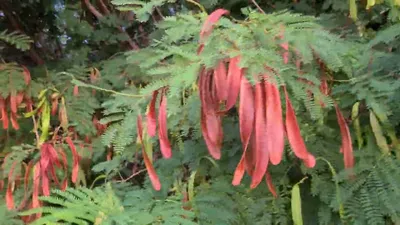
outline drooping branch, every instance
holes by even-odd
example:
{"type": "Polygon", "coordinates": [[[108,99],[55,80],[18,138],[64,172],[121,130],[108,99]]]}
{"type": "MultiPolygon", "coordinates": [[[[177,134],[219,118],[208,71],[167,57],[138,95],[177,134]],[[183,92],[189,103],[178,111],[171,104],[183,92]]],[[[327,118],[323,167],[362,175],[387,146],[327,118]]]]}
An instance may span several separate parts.
{"type": "MultiPolygon", "coordinates": [[[[92,14],[99,20],[103,18],[104,17],[102,13],[97,10],[90,2],[90,0],[84,0],[84,2],[87,7],[92,14]]],[[[139,50],[140,48],[130,37],[128,33],[124,30],[123,29],[122,27],[118,27],[118,30],[122,33],[126,34],[128,36],[128,40],[127,41],[131,48],[131,49],[135,50],[139,50]]]]}

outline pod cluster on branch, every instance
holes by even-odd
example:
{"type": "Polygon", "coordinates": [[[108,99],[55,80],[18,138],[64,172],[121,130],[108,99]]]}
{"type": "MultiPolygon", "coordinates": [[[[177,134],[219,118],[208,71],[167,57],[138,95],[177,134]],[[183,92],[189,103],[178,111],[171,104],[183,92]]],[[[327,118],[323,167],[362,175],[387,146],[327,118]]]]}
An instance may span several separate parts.
{"type": "MultiPolygon", "coordinates": [[[[268,171],[269,164],[277,165],[282,161],[285,143],[285,139],[287,139],[296,157],[302,160],[305,166],[311,168],[316,165],[316,157],[308,151],[301,134],[295,111],[290,100],[286,86],[277,84],[276,79],[279,75],[274,69],[265,65],[265,71],[261,74],[253,75],[256,82],[254,87],[249,81],[245,74],[246,68],[240,68],[241,55],[218,61],[215,67],[210,69],[204,66],[200,69],[198,81],[199,93],[201,104],[201,131],[210,155],[215,159],[220,159],[223,140],[222,118],[226,112],[236,105],[238,99],[240,138],[242,143],[243,153],[234,173],[232,184],[236,186],[240,184],[245,172],[251,177],[251,188],[256,188],[264,178],[269,189],[273,195],[277,196],[275,188],[272,183],[271,177],[268,171]],[[281,93],[285,97],[286,118],[283,118],[283,105],[281,101],[281,93]]],[[[354,164],[352,144],[349,129],[339,108],[335,102],[336,111],[342,139],[341,151],[344,155],[345,168],[351,168],[354,164]]],[[[171,157],[171,148],[167,137],[166,116],[166,103],[165,90],[163,88],[158,117],[159,129],[158,133],[162,155],[166,158],[171,157]]],[[[200,43],[196,54],[201,54],[205,47],[205,41],[212,32],[214,26],[223,15],[228,15],[229,11],[222,9],[217,9],[209,15],[204,23],[200,33],[200,43]]],[[[149,106],[149,110],[147,114],[147,131],[150,136],[154,136],[156,132],[156,125],[155,104],[158,91],[154,91],[149,106]]],[[[146,161],[146,154],[143,147],[143,153],[151,181],[155,189],[159,190],[161,186],[155,171],[148,159],[146,161]]],[[[289,43],[286,42],[280,45],[282,49],[282,59],[284,64],[289,63],[289,43]]],[[[320,89],[322,94],[329,95],[329,90],[326,78],[322,75],[320,89]]],[[[138,116],[138,135],[142,137],[142,118],[138,116]]],[[[299,70],[301,62],[295,62],[299,70]]],[[[305,81],[311,86],[315,84],[305,81]]],[[[321,106],[325,107],[324,103],[320,102],[321,106]]],[[[300,78],[299,82],[306,82],[300,78]]],[[[283,38],[283,34],[279,36],[283,38]]]]}

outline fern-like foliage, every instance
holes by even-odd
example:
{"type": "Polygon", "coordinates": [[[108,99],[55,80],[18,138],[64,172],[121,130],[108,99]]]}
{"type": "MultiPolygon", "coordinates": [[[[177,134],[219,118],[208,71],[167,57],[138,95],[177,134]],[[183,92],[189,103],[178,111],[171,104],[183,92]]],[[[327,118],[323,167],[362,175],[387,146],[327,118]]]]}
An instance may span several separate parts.
{"type": "MultiPolygon", "coordinates": [[[[1,204],[0,207],[0,218],[2,218],[0,221],[0,225],[22,225],[24,224],[23,221],[19,220],[17,216],[18,216],[18,213],[14,211],[9,211],[6,206],[7,205],[1,204]]],[[[1,197],[3,198],[3,196],[0,196],[1,197]]]]}
{"type": "Polygon", "coordinates": [[[142,190],[117,184],[115,185],[108,184],[91,190],[83,187],[76,189],[69,188],[64,192],[55,189],[50,197],[40,197],[45,204],[43,207],[26,211],[20,215],[31,215],[39,212],[44,214],[42,217],[30,224],[51,224],[59,222],[64,222],[78,224],[103,224],[107,225],[116,224],[136,224],[140,225],[155,224],[166,224],[170,225],[174,224],[191,225],[196,223],[192,222],[193,217],[193,213],[182,209],[179,197],[171,197],[165,200],[154,200],[149,189],[142,190]]]}
{"type": "Polygon", "coordinates": [[[19,33],[14,31],[15,32],[9,32],[6,30],[5,30],[0,33],[0,40],[12,45],[13,45],[18,49],[24,51],[29,50],[30,46],[33,41],[29,36],[22,34],[19,33]]]}
{"type": "Polygon", "coordinates": [[[23,213],[20,215],[31,215],[40,212],[44,215],[39,219],[34,221],[32,224],[50,224],[63,221],[65,222],[79,224],[87,224],[91,223],[98,224],[113,224],[113,221],[119,217],[113,217],[119,215],[123,212],[123,208],[120,203],[119,199],[114,195],[111,187],[106,187],[105,189],[97,188],[92,190],[85,188],[75,189],[69,188],[64,192],[60,190],[53,190],[53,195],[46,197],[41,197],[41,200],[47,204],[43,207],[30,210],[23,213]]]}
{"type": "Polygon", "coordinates": [[[113,0],[112,3],[117,6],[119,6],[117,8],[122,11],[133,11],[137,15],[137,19],[141,22],[143,22],[147,21],[155,8],[163,5],[168,2],[169,3],[173,3],[176,1],[174,0],[154,0],[150,1],[134,0],[113,0]]]}
{"type": "MultiPolygon", "coordinates": [[[[320,174],[324,167],[327,171],[331,170],[328,165],[322,162],[319,167],[319,172],[312,171],[311,188],[313,195],[317,195],[321,202],[319,209],[319,224],[329,224],[333,221],[338,221],[347,222],[353,224],[387,224],[387,220],[395,223],[399,222],[400,210],[399,206],[396,200],[400,198],[399,186],[400,172],[399,161],[389,156],[381,156],[378,148],[375,143],[373,136],[369,135],[367,148],[360,149],[363,152],[357,152],[357,163],[355,167],[352,171],[342,171],[337,174],[320,174]],[[338,214],[333,214],[325,209],[329,207],[334,211],[338,212],[338,214]],[[354,178],[348,179],[349,175],[354,178]]],[[[332,161],[333,166],[336,161],[332,161]]]]}
{"type": "Polygon", "coordinates": [[[387,44],[391,42],[396,40],[400,35],[400,24],[395,24],[379,32],[378,33],[376,37],[370,41],[368,45],[371,47],[372,47],[382,42],[387,44]]]}

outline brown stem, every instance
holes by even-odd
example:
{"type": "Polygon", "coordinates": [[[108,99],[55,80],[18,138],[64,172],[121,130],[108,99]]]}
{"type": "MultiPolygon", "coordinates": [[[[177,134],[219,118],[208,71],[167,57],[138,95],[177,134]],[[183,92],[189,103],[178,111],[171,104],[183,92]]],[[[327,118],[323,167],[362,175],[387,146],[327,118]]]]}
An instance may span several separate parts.
{"type": "Polygon", "coordinates": [[[142,37],[146,45],[147,43],[148,45],[149,39],[148,41],[148,37],[141,23],[139,26],[139,32],[142,34],[136,38],[138,38],[142,37]]]}
{"type": "Polygon", "coordinates": [[[251,0],[251,1],[256,7],[260,12],[265,14],[265,12],[258,4],[255,0],[251,0]]]}
{"type": "Polygon", "coordinates": [[[165,18],[161,11],[157,6],[156,9],[156,10],[162,19],[166,19],[165,18]]]}
{"type": "MultiPolygon", "coordinates": [[[[9,12],[13,10],[11,9],[6,5],[5,1],[0,1],[0,6],[3,10],[4,13],[8,19],[14,29],[18,31],[22,34],[25,34],[23,30],[17,20],[17,19],[9,12]]],[[[31,58],[35,63],[39,65],[43,65],[44,64],[44,60],[39,56],[32,45],[29,51],[29,54],[31,58]]]]}
{"type": "Polygon", "coordinates": [[[104,18],[103,17],[103,15],[91,4],[89,0],[84,0],[84,2],[87,7],[92,14],[98,19],[104,18]]]}
{"type": "Polygon", "coordinates": [[[109,15],[110,13],[110,11],[109,11],[107,6],[104,2],[103,0],[98,0],[98,4],[99,3],[102,10],[105,15],[109,15]]]}
{"type": "MultiPolygon", "coordinates": [[[[90,2],[90,0],[84,0],[84,4],[85,3],[87,7],[93,15],[95,15],[96,18],[100,20],[101,19],[104,17],[90,2]]],[[[127,41],[131,48],[131,49],[135,50],[139,50],[140,48],[130,37],[128,33],[121,28],[123,27],[118,27],[118,30],[122,33],[126,34],[128,36],[128,40],[127,41]]]]}
{"type": "Polygon", "coordinates": [[[147,171],[148,170],[144,169],[142,170],[141,170],[132,174],[132,175],[125,179],[123,179],[116,181],[118,183],[125,182],[142,173],[143,172],[147,171]]]}

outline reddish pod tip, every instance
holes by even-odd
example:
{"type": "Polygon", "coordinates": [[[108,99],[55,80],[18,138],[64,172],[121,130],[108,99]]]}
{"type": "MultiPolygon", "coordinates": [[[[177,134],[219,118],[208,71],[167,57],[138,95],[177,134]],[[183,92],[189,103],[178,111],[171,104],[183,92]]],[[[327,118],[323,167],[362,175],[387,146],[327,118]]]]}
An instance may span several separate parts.
{"type": "Polygon", "coordinates": [[[232,183],[234,186],[239,185],[245,171],[245,168],[249,166],[246,163],[246,157],[247,151],[252,133],[254,125],[254,94],[253,87],[244,75],[241,80],[240,92],[239,115],[240,136],[242,144],[243,152],[242,156],[238,165],[234,173],[234,177],[232,183]]]}
{"type": "Polygon", "coordinates": [[[167,114],[166,110],[167,106],[167,99],[164,91],[161,97],[161,101],[160,103],[158,119],[159,127],[158,131],[159,136],[160,146],[161,152],[164,158],[171,158],[172,154],[171,146],[170,142],[168,138],[167,121],[167,114]]]}
{"type": "Polygon", "coordinates": [[[270,157],[270,161],[273,165],[277,165],[281,162],[283,154],[284,146],[284,127],[282,115],[282,108],[279,90],[277,86],[265,80],[266,98],[266,107],[267,105],[266,114],[266,127],[268,133],[267,142],[267,148],[269,152],[270,157]]]}
{"type": "Polygon", "coordinates": [[[315,159],[307,150],[306,146],[302,137],[295,113],[288,95],[286,88],[284,88],[286,101],[286,125],[287,137],[294,153],[297,157],[303,160],[306,166],[311,168],[315,166],[315,159]]]}
{"type": "Polygon", "coordinates": [[[149,104],[149,108],[146,116],[147,118],[147,131],[149,136],[151,137],[155,136],[156,132],[156,118],[155,105],[158,93],[157,89],[156,91],[153,91],[151,100],[149,104]]]}
{"type": "Polygon", "coordinates": [[[265,98],[263,89],[263,85],[259,81],[255,86],[255,124],[254,128],[255,142],[255,152],[256,156],[255,163],[255,167],[254,171],[252,175],[252,180],[250,188],[256,188],[262,180],[267,170],[269,159],[269,153],[267,147],[268,146],[267,141],[266,133],[267,135],[266,124],[266,113],[265,98]]]}
{"type": "Polygon", "coordinates": [[[137,134],[140,140],[140,141],[142,148],[142,153],[146,169],[147,169],[150,180],[154,189],[158,191],[161,190],[161,184],[159,179],[154,168],[152,163],[148,157],[146,151],[145,152],[145,147],[143,141],[143,127],[142,116],[139,114],[137,117],[137,134]]]}
{"type": "Polygon", "coordinates": [[[345,168],[351,168],[354,166],[354,162],[353,149],[351,137],[349,129],[347,124],[337,104],[335,104],[335,106],[338,122],[340,129],[342,140],[341,151],[343,154],[344,158],[344,162],[345,168]]]}
{"type": "Polygon", "coordinates": [[[200,32],[200,42],[201,42],[211,34],[213,27],[214,24],[218,22],[220,18],[224,15],[228,15],[229,13],[229,11],[224,9],[218,9],[214,11],[209,15],[204,23],[200,32]]]}

